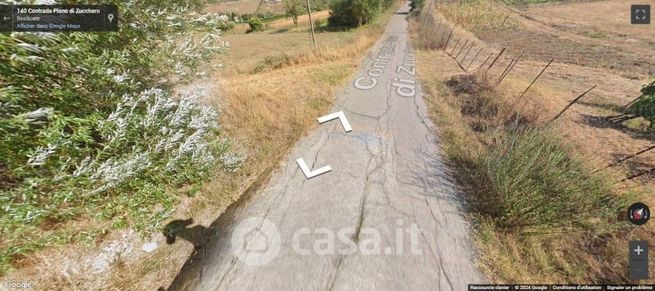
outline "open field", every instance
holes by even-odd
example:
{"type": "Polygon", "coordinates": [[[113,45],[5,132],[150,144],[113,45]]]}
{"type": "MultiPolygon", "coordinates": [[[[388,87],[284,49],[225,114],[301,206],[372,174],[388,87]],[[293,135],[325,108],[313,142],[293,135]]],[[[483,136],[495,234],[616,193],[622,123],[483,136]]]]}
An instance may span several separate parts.
{"type": "MultiPolygon", "coordinates": [[[[603,38],[602,35],[607,35],[613,41],[612,45],[621,45],[634,44],[625,47],[631,49],[653,49],[652,46],[655,42],[655,34],[650,26],[638,25],[632,25],[629,21],[630,16],[629,9],[624,9],[634,2],[618,0],[620,1],[603,1],[572,3],[565,5],[537,5],[528,7],[523,10],[524,14],[523,16],[534,20],[558,30],[571,32],[575,34],[588,35],[591,29],[595,30],[600,34],[595,38],[603,38]]],[[[641,1],[645,4],[655,4],[653,1],[641,1]]]]}
{"type": "MultiPolygon", "coordinates": [[[[238,33],[239,29],[245,32],[245,28],[238,28],[234,32],[230,32],[225,35],[225,39],[231,43],[237,43],[249,48],[249,50],[230,50],[226,56],[222,56],[222,61],[225,66],[224,74],[228,75],[232,74],[251,73],[255,70],[258,64],[262,70],[265,65],[265,60],[274,61],[274,59],[282,60],[287,56],[291,56],[304,53],[310,50],[312,46],[308,23],[308,17],[305,15],[299,17],[297,28],[290,19],[281,19],[267,23],[267,28],[265,31],[246,34],[247,33],[238,33]]],[[[329,32],[317,31],[316,35],[318,46],[337,47],[343,45],[349,44],[357,40],[358,35],[352,33],[347,31],[343,32],[329,32]]],[[[328,15],[328,11],[322,11],[313,15],[313,20],[320,19],[326,19],[328,15]]]]}
{"type": "MultiPolygon", "coordinates": [[[[289,18],[275,21],[268,24],[268,28],[273,29],[283,30],[288,29],[296,29],[309,30],[309,18],[306,13],[298,17],[298,27],[293,27],[293,21],[289,18]]],[[[329,16],[330,10],[325,10],[312,13],[312,19],[315,23],[315,25],[317,21],[326,21],[329,16]]]]}
{"type": "Polygon", "coordinates": [[[523,9],[512,8],[508,10],[509,16],[520,23],[519,28],[508,30],[495,30],[481,31],[478,35],[483,41],[497,46],[510,47],[518,51],[526,50],[526,57],[537,60],[546,61],[552,57],[563,63],[574,64],[611,70],[628,78],[636,78],[655,74],[655,31],[649,26],[629,25],[629,1],[596,1],[580,3],[540,5],[523,9]]]}
{"type": "MultiPolygon", "coordinates": [[[[647,129],[637,120],[629,124],[618,124],[607,121],[605,117],[619,114],[622,106],[639,96],[639,90],[655,72],[654,31],[651,26],[629,26],[629,1],[596,1],[553,3],[509,8],[496,2],[480,0],[458,5],[436,7],[439,14],[433,24],[457,24],[456,30],[445,51],[456,57],[463,68],[441,50],[424,50],[418,53],[418,69],[427,98],[446,144],[454,149],[449,156],[455,158],[462,154],[461,147],[475,153],[486,150],[495,141],[480,131],[480,124],[462,125],[462,99],[444,84],[453,76],[463,74],[465,70],[483,72],[502,48],[508,48],[487,74],[494,84],[513,59],[523,55],[504,80],[493,90],[499,97],[499,102],[532,118],[536,124],[541,124],[552,118],[576,96],[595,85],[594,89],[564,114],[552,127],[567,145],[572,145],[580,158],[591,171],[653,145],[655,134],[647,129]],[[521,100],[516,99],[552,57],[556,59],[521,100]],[[463,45],[467,40],[476,47],[468,52],[463,45]],[[491,60],[482,66],[489,55],[491,60]],[[480,48],[479,58],[474,57],[480,48]]],[[[590,282],[595,281],[626,282],[627,278],[625,251],[627,240],[637,238],[653,240],[655,227],[628,227],[623,208],[607,220],[621,222],[625,229],[592,239],[571,235],[566,238],[542,235],[528,237],[500,231],[483,219],[479,221],[478,238],[483,268],[493,282],[590,282]]],[[[655,175],[651,173],[632,180],[620,181],[625,178],[655,167],[655,152],[651,151],[618,166],[599,172],[612,184],[608,194],[633,202],[639,200],[651,205],[655,204],[655,175]]],[[[450,25],[447,29],[432,27],[421,38],[442,38],[443,45],[450,30],[450,25]]],[[[466,170],[467,165],[454,166],[466,170]]],[[[420,43],[430,43],[419,38],[420,43]]]]}
{"type": "Polygon", "coordinates": [[[226,135],[233,141],[232,148],[247,158],[237,170],[222,169],[203,187],[183,190],[186,194],[170,219],[193,219],[193,229],[197,231],[168,245],[163,234],[157,234],[144,238],[131,231],[116,231],[85,244],[79,244],[42,250],[21,261],[17,269],[8,274],[7,279],[33,282],[41,289],[145,289],[150,290],[168,286],[196,246],[208,235],[206,226],[220,216],[226,208],[245,193],[253,191],[268,179],[270,173],[292,145],[310,129],[316,126],[316,117],[325,113],[332,104],[335,92],[357,67],[367,51],[377,39],[394,6],[389,12],[372,24],[348,31],[317,33],[318,49],[313,50],[307,28],[295,28],[290,21],[274,22],[275,29],[247,34],[236,31],[227,33],[225,37],[231,47],[228,53],[210,62],[207,66],[222,63],[224,67],[208,77],[179,90],[199,89],[214,93],[215,97],[206,101],[221,110],[221,123],[226,135]],[[147,242],[155,242],[159,246],[151,253],[141,251],[142,245],[147,242]]]}
{"type": "Polygon", "coordinates": [[[263,1],[257,0],[242,0],[238,1],[225,1],[215,4],[208,4],[205,9],[205,11],[210,12],[224,12],[222,13],[235,12],[241,14],[250,14],[259,12],[264,13],[268,12],[276,14],[284,13],[283,5],[280,3],[271,4],[265,3],[260,3],[263,1]],[[261,9],[258,11],[257,9],[261,9]]]}

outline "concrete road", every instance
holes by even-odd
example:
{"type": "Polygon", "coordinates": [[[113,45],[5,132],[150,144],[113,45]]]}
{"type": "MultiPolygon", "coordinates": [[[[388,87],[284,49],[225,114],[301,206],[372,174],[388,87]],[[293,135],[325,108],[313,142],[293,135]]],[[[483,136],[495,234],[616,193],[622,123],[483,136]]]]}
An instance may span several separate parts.
{"type": "Polygon", "coordinates": [[[460,206],[460,197],[441,158],[435,129],[427,116],[420,88],[415,77],[415,61],[407,29],[408,5],[404,5],[391,19],[384,34],[376,44],[352,81],[340,92],[333,112],[343,111],[353,130],[346,133],[338,119],[324,123],[297,144],[288,158],[261,189],[221,218],[213,238],[193,255],[169,289],[206,290],[466,290],[469,283],[480,283],[483,279],[475,267],[466,213],[460,206]],[[301,157],[312,171],[328,165],[332,168],[330,172],[308,179],[295,160],[301,157]]]}

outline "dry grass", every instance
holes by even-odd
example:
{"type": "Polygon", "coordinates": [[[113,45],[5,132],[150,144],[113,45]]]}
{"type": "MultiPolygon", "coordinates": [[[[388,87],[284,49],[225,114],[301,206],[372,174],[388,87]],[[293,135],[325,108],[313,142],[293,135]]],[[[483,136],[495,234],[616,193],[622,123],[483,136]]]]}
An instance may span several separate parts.
{"type": "Polygon", "coordinates": [[[492,282],[517,282],[538,284],[553,283],[587,282],[592,283],[602,280],[610,282],[625,282],[625,275],[622,271],[627,269],[627,265],[619,258],[626,255],[622,252],[611,253],[622,249],[613,244],[618,238],[607,238],[602,241],[588,241],[587,237],[574,234],[564,237],[522,237],[507,233],[500,233],[490,223],[482,223],[478,229],[477,240],[477,245],[480,252],[485,254],[480,266],[492,282]],[[606,258],[618,258],[613,260],[606,260],[606,258]]]}
{"type": "MultiPolygon", "coordinates": [[[[553,117],[571,98],[580,93],[586,83],[600,85],[586,100],[585,105],[576,105],[554,125],[557,131],[571,144],[576,146],[576,154],[587,159],[590,167],[601,167],[616,158],[615,152],[631,153],[648,145],[649,141],[619,130],[590,126],[583,116],[604,116],[613,112],[613,108],[630,100],[628,92],[637,91],[640,83],[603,70],[574,65],[554,63],[549,70],[521,101],[515,97],[523,90],[544,64],[524,59],[495,91],[511,109],[519,111],[526,116],[533,116],[538,124],[553,117]],[[613,145],[621,143],[618,149],[613,145]]],[[[580,235],[526,237],[498,230],[491,221],[480,219],[477,224],[476,239],[481,258],[480,266],[491,281],[500,283],[527,282],[539,283],[592,282],[600,280],[611,282],[628,282],[625,249],[629,239],[648,239],[652,242],[655,232],[653,225],[639,228],[628,228],[615,234],[592,238],[580,235]]],[[[462,112],[462,101],[451,94],[445,83],[451,76],[461,74],[462,70],[447,56],[441,52],[423,50],[417,53],[417,68],[430,110],[431,116],[438,125],[445,153],[451,157],[464,154],[478,155],[494,140],[480,136],[479,126],[471,126],[462,112]]],[[[615,185],[611,192],[615,195],[653,203],[652,196],[634,193],[653,193],[652,183],[647,180],[615,185]]],[[[414,24],[413,31],[419,47],[430,49],[439,48],[439,43],[426,38],[431,34],[420,32],[427,29],[414,24]]],[[[475,16],[456,20],[460,24],[474,31],[479,29],[475,16]]],[[[617,181],[626,176],[626,172],[619,168],[607,173],[612,181],[617,181]]],[[[459,33],[479,43],[483,43],[472,33],[464,31],[459,33]]],[[[485,54],[490,52],[485,45],[485,54]]],[[[617,217],[608,217],[611,221],[617,217]]]]}
{"type": "MultiPolygon", "coordinates": [[[[601,1],[574,3],[568,1],[563,4],[552,4],[535,6],[519,12],[509,9],[505,11],[522,23],[519,29],[506,30],[498,29],[482,33],[473,33],[456,29],[454,39],[473,40],[476,46],[462,63],[469,64],[477,48],[482,47],[483,51],[470,68],[477,68],[489,54],[497,54],[500,48],[507,47],[506,51],[491,72],[496,77],[502,72],[509,60],[524,52],[524,56],[499,87],[509,94],[518,95],[551,58],[556,59],[526,97],[543,102],[542,115],[552,118],[574,97],[594,85],[598,86],[574,106],[559,120],[559,129],[566,138],[586,153],[593,153],[593,162],[600,168],[612,161],[636,152],[651,145],[655,135],[643,131],[643,125],[637,119],[631,124],[614,124],[604,121],[604,116],[619,115],[621,107],[635,98],[650,76],[642,74],[652,53],[641,51],[654,46],[640,45],[655,36],[655,31],[638,35],[628,41],[622,36],[613,32],[613,28],[627,12],[617,8],[630,3],[623,1],[601,1]],[[597,39],[575,36],[592,25],[597,29],[606,33],[610,36],[600,44],[597,39]],[[627,45],[631,48],[618,55],[601,53],[597,56],[592,54],[599,48],[624,50],[627,45]],[[526,41],[532,34],[537,35],[545,31],[551,35],[553,45],[539,38],[526,41]],[[612,64],[611,69],[597,67],[602,63],[612,64]],[[530,15],[521,16],[525,11],[530,15]]],[[[644,200],[655,204],[655,179],[651,178],[642,179],[617,186],[623,191],[637,190],[646,194],[644,200]]],[[[624,175],[617,180],[655,165],[655,151],[643,155],[617,169],[624,175]]],[[[434,42],[429,31],[434,28],[415,28],[419,33],[424,30],[420,39],[424,43],[434,42]]],[[[455,42],[451,40],[448,51],[452,50],[455,42]]],[[[444,19],[444,23],[451,25],[450,19],[444,19]]]]}
{"type": "MultiPolygon", "coordinates": [[[[542,5],[530,6],[524,11],[539,21],[543,21],[550,25],[559,27],[576,32],[581,32],[588,29],[592,30],[610,37],[628,36],[632,40],[624,44],[629,47],[640,46],[646,48],[649,44],[655,43],[655,32],[652,27],[629,24],[631,23],[625,20],[630,18],[630,10],[624,8],[630,6],[633,2],[629,0],[607,0],[603,1],[582,1],[575,3],[568,3],[565,5],[542,5]],[[565,23],[569,25],[562,25],[565,23]]],[[[644,0],[644,4],[655,5],[655,1],[651,0],[644,0]]]]}
{"type": "MultiPolygon", "coordinates": [[[[478,214],[475,227],[476,246],[481,255],[479,266],[492,283],[511,283],[515,282],[530,283],[592,282],[596,280],[624,281],[626,276],[620,271],[626,268],[624,260],[617,259],[622,255],[616,247],[618,239],[609,237],[595,238],[584,232],[569,234],[565,236],[558,234],[540,234],[524,235],[519,228],[502,228],[484,215],[478,214]],[[618,258],[612,260],[605,258],[618,258]]],[[[463,86],[450,89],[446,82],[453,76],[459,76],[458,67],[444,55],[437,55],[433,52],[419,51],[417,55],[418,71],[432,118],[437,124],[445,153],[454,167],[465,177],[476,170],[471,162],[476,160],[494,144],[501,128],[506,127],[506,120],[513,120],[517,109],[525,125],[540,125],[544,120],[540,110],[544,105],[537,102],[531,102],[519,107],[513,105],[516,100],[505,95],[503,90],[498,89],[493,97],[497,100],[495,104],[471,104],[467,98],[457,97],[455,91],[465,92],[484,90],[473,86],[463,86]],[[420,73],[429,68],[434,68],[438,62],[442,68],[440,72],[430,70],[430,74],[420,73]]],[[[468,193],[478,196],[485,190],[481,189],[476,190],[465,186],[468,193]]],[[[475,181],[465,185],[474,185],[475,181]]]]}
{"type": "Polygon", "coordinates": [[[237,1],[224,1],[220,3],[214,4],[208,4],[205,9],[205,11],[210,12],[235,12],[241,14],[248,14],[260,12],[262,13],[269,12],[276,14],[284,13],[284,8],[282,3],[270,4],[263,4],[260,6],[261,0],[239,0],[237,1]]]}
{"type": "Polygon", "coordinates": [[[316,33],[317,42],[319,47],[317,52],[312,51],[311,35],[306,31],[302,32],[295,31],[283,32],[262,32],[247,34],[228,34],[224,38],[234,46],[248,47],[248,50],[230,50],[226,56],[221,60],[225,66],[222,75],[228,77],[256,72],[261,72],[273,69],[276,63],[282,61],[292,64],[300,64],[325,60],[332,60],[345,57],[342,53],[361,53],[361,49],[369,47],[383,29],[374,26],[355,32],[351,31],[335,32],[324,32],[316,33]]]}
{"type": "Polygon", "coordinates": [[[495,29],[509,29],[517,27],[519,23],[507,10],[504,6],[496,1],[490,0],[473,0],[469,1],[461,1],[456,4],[447,4],[437,5],[437,11],[446,17],[452,22],[471,31],[477,31],[495,29]]]}
{"type": "MultiPolygon", "coordinates": [[[[302,39],[297,32],[277,33],[260,33],[227,36],[233,47],[241,47],[241,50],[232,50],[224,61],[226,69],[217,73],[215,78],[221,80],[221,95],[215,102],[224,109],[222,123],[227,133],[248,156],[248,161],[241,172],[252,180],[269,165],[275,164],[278,159],[273,157],[283,156],[286,150],[310,128],[316,125],[315,118],[326,111],[332,104],[335,91],[345,81],[358,65],[365,52],[373,45],[383,30],[377,25],[345,32],[329,32],[318,34],[319,49],[313,50],[308,38],[302,39]]],[[[223,185],[208,185],[212,188],[224,189],[223,185]]],[[[247,186],[242,178],[235,179],[247,186]]]]}
{"type": "MultiPolygon", "coordinates": [[[[296,29],[309,30],[309,19],[308,15],[304,14],[298,17],[298,26],[296,27],[293,22],[291,18],[277,20],[269,23],[267,27],[270,29],[296,29]]],[[[323,10],[325,11],[312,12],[312,21],[314,22],[326,20],[329,16],[329,10],[323,10]]]]}
{"type": "Polygon", "coordinates": [[[251,152],[256,154],[255,159],[267,156],[296,140],[303,131],[315,123],[315,117],[326,110],[332,103],[333,91],[338,84],[348,76],[356,64],[350,59],[343,59],[319,64],[292,64],[284,68],[259,74],[254,74],[226,80],[225,85],[225,101],[229,107],[223,118],[226,130],[240,140],[251,152]]]}

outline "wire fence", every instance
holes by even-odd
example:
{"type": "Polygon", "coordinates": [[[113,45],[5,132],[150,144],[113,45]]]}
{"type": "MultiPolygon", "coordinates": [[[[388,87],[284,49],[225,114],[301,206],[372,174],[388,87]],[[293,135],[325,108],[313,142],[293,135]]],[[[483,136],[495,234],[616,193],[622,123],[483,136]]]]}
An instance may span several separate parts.
{"type": "MultiPolygon", "coordinates": [[[[423,44],[426,48],[441,50],[454,60],[462,71],[469,74],[481,74],[484,78],[491,80],[494,88],[498,86],[511,74],[517,65],[525,55],[525,51],[521,51],[517,56],[509,55],[507,46],[500,49],[491,47],[471,36],[462,29],[438,16],[428,14],[423,21],[423,26],[428,25],[429,34],[423,33],[423,44]]],[[[555,60],[554,56],[547,62],[543,64],[525,88],[521,90],[517,97],[519,99],[523,98],[551,66],[555,60]]],[[[612,162],[602,168],[595,170],[594,173],[610,168],[622,165],[631,160],[655,149],[655,144],[612,162]]],[[[593,85],[570,101],[561,111],[546,123],[552,123],[561,117],[573,106],[598,86],[593,85]]],[[[618,182],[623,182],[650,174],[655,173],[655,167],[642,171],[630,174],[618,182]]],[[[610,122],[616,122],[618,116],[605,116],[604,118],[610,122]]],[[[624,110],[640,98],[637,98],[622,107],[624,110]]],[[[625,119],[625,113],[619,116],[625,119]]],[[[634,118],[632,115],[627,118],[634,118]]]]}

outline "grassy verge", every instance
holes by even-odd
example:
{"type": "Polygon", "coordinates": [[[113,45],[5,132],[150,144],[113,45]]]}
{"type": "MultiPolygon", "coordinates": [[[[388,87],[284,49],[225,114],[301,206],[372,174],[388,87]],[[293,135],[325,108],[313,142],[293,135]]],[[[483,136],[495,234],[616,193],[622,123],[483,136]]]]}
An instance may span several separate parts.
{"type": "MultiPolygon", "coordinates": [[[[519,100],[506,94],[504,90],[490,85],[483,74],[461,74],[461,70],[443,52],[433,50],[441,45],[428,39],[429,21],[412,22],[415,41],[420,49],[417,53],[417,67],[432,118],[438,126],[444,151],[452,167],[456,170],[457,178],[476,221],[475,234],[478,249],[481,255],[480,267],[491,281],[500,283],[623,282],[628,281],[623,251],[626,236],[634,235],[620,217],[630,196],[615,191],[604,173],[594,173],[586,162],[589,158],[561,136],[557,130],[557,124],[547,124],[548,116],[543,116],[541,96],[527,96],[519,100]]],[[[473,31],[484,22],[473,15],[457,20],[469,25],[473,31]]]]}
{"type": "Polygon", "coordinates": [[[613,238],[623,233],[618,215],[625,207],[625,200],[613,195],[610,186],[602,176],[593,175],[583,162],[583,158],[549,127],[544,125],[534,106],[516,106],[515,102],[490,88],[482,76],[460,75],[447,80],[421,74],[431,115],[440,128],[445,152],[452,166],[457,170],[458,180],[466,193],[467,201],[477,217],[476,237],[482,258],[480,266],[494,282],[574,282],[625,281],[624,271],[601,259],[621,256],[614,244],[613,238]]]}

